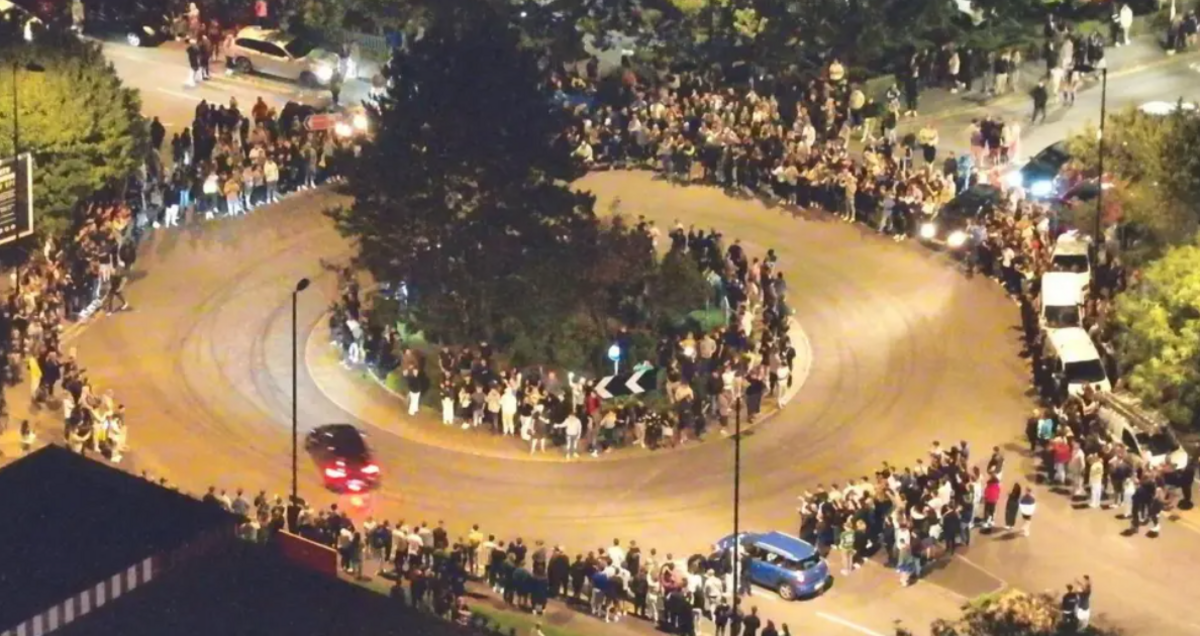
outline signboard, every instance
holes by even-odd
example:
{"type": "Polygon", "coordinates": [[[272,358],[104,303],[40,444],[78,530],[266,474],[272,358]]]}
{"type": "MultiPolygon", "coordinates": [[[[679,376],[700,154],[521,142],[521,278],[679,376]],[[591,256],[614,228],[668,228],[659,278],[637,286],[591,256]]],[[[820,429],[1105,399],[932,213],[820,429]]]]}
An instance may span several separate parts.
{"type": "Polygon", "coordinates": [[[337,115],[330,113],[318,113],[310,115],[305,119],[304,124],[305,128],[309,131],[314,132],[329,130],[334,128],[339,120],[337,115]]]}
{"type": "Polygon", "coordinates": [[[33,158],[29,153],[25,153],[17,157],[0,160],[0,246],[31,235],[34,231],[33,216],[33,158]]]}
{"type": "Polygon", "coordinates": [[[657,386],[657,373],[654,368],[640,370],[629,374],[623,374],[608,376],[600,379],[595,386],[594,390],[601,399],[630,395],[639,395],[646,392],[655,390],[657,386]]]}

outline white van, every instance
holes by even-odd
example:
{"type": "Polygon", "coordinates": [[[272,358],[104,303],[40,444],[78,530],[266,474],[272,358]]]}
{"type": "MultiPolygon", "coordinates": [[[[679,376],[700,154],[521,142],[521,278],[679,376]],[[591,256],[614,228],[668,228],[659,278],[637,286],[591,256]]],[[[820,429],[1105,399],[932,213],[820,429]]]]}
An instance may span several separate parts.
{"type": "Polygon", "coordinates": [[[1078,326],[1048,331],[1045,343],[1044,356],[1051,365],[1051,370],[1060,387],[1065,384],[1069,395],[1081,395],[1086,386],[1092,386],[1094,390],[1101,392],[1111,392],[1111,383],[1107,377],[1103,362],[1092,340],[1085,330],[1078,326]]]}
{"type": "Polygon", "coordinates": [[[1090,284],[1091,278],[1090,244],[1083,238],[1074,233],[1068,233],[1059,237],[1051,253],[1050,272],[1069,274],[1074,277],[1081,292],[1086,292],[1090,284]]]}
{"type": "Polygon", "coordinates": [[[1110,439],[1123,444],[1141,465],[1157,468],[1168,464],[1177,470],[1185,470],[1189,460],[1188,452],[1183,448],[1166,420],[1146,411],[1135,398],[1121,393],[1110,393],[1100,396],[1101,406],[1098,413],[1099,420],[1104,425],[1110,439]]]}
{"type": "Polygon", "coordinates": [[[1039,318],[1042,329],[1051,330],[1082,326],[1082,307],[1084,300],[1084,295],[1078,284],[1078,278],[1074,274],[1062,272],[1049,272],[1042,275],[1040,297],[1039,318]]]}

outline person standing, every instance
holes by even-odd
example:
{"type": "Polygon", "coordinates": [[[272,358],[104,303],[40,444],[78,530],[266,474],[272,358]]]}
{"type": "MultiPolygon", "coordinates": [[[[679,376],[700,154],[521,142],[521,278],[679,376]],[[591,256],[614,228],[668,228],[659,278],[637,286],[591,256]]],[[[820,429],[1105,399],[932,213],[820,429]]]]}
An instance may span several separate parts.
{"type": "Polygon", "coordinates": [[[1004,531],[1010,531],[1015,527],[1019,511],[1022,494],[1021,484],[1017,483],[1011,489],[1006,499],[1005,522],[1004,531]]]}
{"type": "Polygon", "coordinates": [[[335,69],[329,81],[329,88],[331,95],[331,103],[336,109],[340,104],[340,94],[342,89],[343,77],[339,69],[335,69]]]}
{"type": "Polygon", "coordinates": [[[1090,623],[1090,601],[1092,593],[1092,583],[1089,575],[1084,575],[1079,583],[1077,612],[1076,613],[1079,625],[1078,629],[1082,631],[1086,631],[1090,623]]]}
{"type": "Polygon", "coordinates": [[[1088,481],[1090,492],[1090,496],[1089,507],[1095,509],[1100,507],[1105,483],[1105,478],[1104,461],[1100,455],[1091,455],[1088,471],[1088,481]]]}
{"type": "Polygon", "coordinates": [[[1031,90],[1031,95],[1033,102],[1033,113],[1031,119],[1031,123],[1038,123],[1040,114],[1041,123],[1045,123],[1047,108],[1049,97],[1049,92],[1043,79],[1031,90]]]}
{"type": "Polygon", "coordinates": [[[410,366],[406,370],[404,375],[407,389],[408,389],[408,415],[413,416],[417,415],[420,405],[420,398],[422,391],[422,380],[421,375],[415,366],[410,366]]]}
{"type": "Polygon", "coordinates": [[[575,412],[571,412],[561,423],[555,425],[555,428],[559,428],[564,429],[565,439],[565,451],[567,459],[578,458],[578,446],[579,440],[582,434],[582,422],[575,412]]]}
{"type": "Polygon", "coordinates": [[[936,159],[939,137],[937,129],[929,124],[927,124],[919,130],[917,137],[918,144],[921,148],[925,165],[932,165],[936,159]]]}
{"type": "Polygon", "coordinates": [[[1126,3],[1122,3],[1114,16],[1118,29],[1117,37],[1115,39],[1115,46],[1119,47],[1130,44],[1130,33],[1134,19],[1134,14],[1132,8],[1126,3]]]}
{"type": "Polygon", "coordinates": [[[184,86],[187,88],[195,88],[197,80],[200,74],[200,50],[194,39],[189,39],[186,49],[190,72],[184,86]]]}
{"type": "Polygon", "coordinates": [[[982,525],[988,529],[993,528],[996,509],[1001,495],[1001,488],[999,479],[994,475],[989,477],[983,493],[984,509],[983,520],[982,525]]]}
{"type": "Polygon", "coordinates": [[[124,296],[123,291],[126,280],[126,268],[122,267],[114,268],[109,283],[109,291],[106,302],[106,311],[107,315],[111,315],[116,311],[123,311],[129,308],[129,304],[124,296]],[[121,300],[121,306],[115,310],[113,308],[117,299],[121,300]]]}
{"type": "Polygon", "coordinates": [[[1067,633],[1076,633],[1079,629],[1078,611],[1080,598],[1073,585],[1068,583],[1066,593],[1062,596],[1060,604],[1060,616],[1059,623],[1060,631],[1067,633]]]}
{"type": "Polygon", "coordinates": [[[1021,528],[1022,533],[1025,537],[1030,535],[1032,519],[1036,510],[1036,500],[1032,492],[1032,488],[1026,490],[1020,499],[1019,505],[1019,509],[1023,522],[1021,528]]]}
{"type": "Polygon", "coordinates": [[[152,120],[149,127],[150,139],[152,147],[156,152],[160,152],[166,133],[165,128],[156,115],[152,120]]]}

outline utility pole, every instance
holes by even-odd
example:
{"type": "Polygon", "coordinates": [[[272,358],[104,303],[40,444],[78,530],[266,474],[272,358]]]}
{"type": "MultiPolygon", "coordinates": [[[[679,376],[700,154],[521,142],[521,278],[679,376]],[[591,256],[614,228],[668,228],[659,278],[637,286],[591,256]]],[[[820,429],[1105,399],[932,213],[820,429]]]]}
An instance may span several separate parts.
{"type": "Polygon", "coordinates": [[[1101,70],[1102,77],[1101,110],[1099,130],[1098,151],[1099,188],[1097,198],[1097,206],[1095,220],[1095,228],[1094,243],[1098,251],[1104,240],[1102,233],[1102,219],[1104,207],[1105,174],[1104,165],[1106,150],[1105,128],[1107,95],[1107,67],[1101,70]]]}

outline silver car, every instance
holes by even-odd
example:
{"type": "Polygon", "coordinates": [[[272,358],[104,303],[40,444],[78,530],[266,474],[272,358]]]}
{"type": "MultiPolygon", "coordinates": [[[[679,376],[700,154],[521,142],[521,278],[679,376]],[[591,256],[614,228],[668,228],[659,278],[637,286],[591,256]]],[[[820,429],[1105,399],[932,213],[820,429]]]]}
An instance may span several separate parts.
{"type": "Polygon", "coordinates": [[[315,42],[304,38],[292,36],[281,31],[249,27],[239,31],[228,55],[237,71],[247,73],[256,72],[295,81],[305,86],[323,86],[329,83],[337,67],[338,60],[336,55],[318,47],[315,42]]]}

